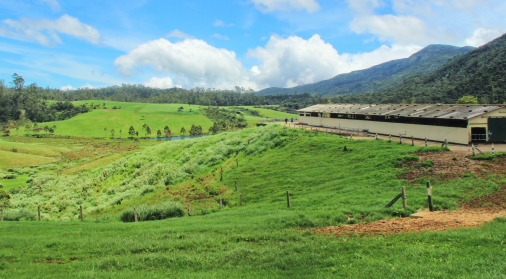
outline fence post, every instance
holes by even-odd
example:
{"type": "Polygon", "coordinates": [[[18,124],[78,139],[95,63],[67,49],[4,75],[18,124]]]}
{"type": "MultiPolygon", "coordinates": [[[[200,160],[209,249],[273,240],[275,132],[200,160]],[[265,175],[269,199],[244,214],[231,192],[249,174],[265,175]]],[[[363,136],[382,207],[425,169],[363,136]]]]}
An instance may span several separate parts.
{"type": "Polygon", "coordinates": [[[242,207],[243,204],[242,193],[240,193],[240,204],[242,207]]]}
{"type": "Polygon", "coordinates": [[[286,191],[287,199],[287,207],[290,208],[290,201],[289,190],[286,191]]]}
{"type": "Polygon", "coordinates": [[[491,148],[492,146],[492,154],[495,154],[495,148],[493,142],[491,148]]]}
{"type": "Polygon", "coordinates": [[[404,210],[407,206],[407,200],[406,195],[405,186],[402,186],[401,188],[402,192],[402,196],[403,206],[404,210]]]}
{"type": "Polygon", "coordinates": [[[425,138],[425,147],[428,147],[427,140],[427,138],[425,138]]]}
{"type": "Polygon", "coordinates": [[[191,214],[190,203],[188,203],[188,216],[191,217],[191,214]]]}
{"type": "Polygon", "coordinates": [[[138,222],[138,220],[136,208],[134,208],[134,221],[137,222],[138,222]]]}
{"type": "Polygon", "coordinates": [[[4,220],[4,206],[2,203],[1,210],[0,222],[3,222],[4,220]]]}
{"type": "Polygon", "coordinates": [[[402,144],[402,135],[400,135],[400,144],[402,144]]]}
{"type": "Polygon", "coordinates": [[[237,182],[236,180],[235,183],[235,191],[238,191],[237,182]]]}
{"type": "Polygon", "coordinates": [[[82,205],[80,205],[80,217],[82,223],[83,221],[83,214],[82,205]]]}
{"type": "Polygon", "coordinates": [[[350,134],[350,140],[354,139],[353,138],[353,134],[350,134]]]}
{"type": "Polygon", "coordinates": [[[433,210],[432,197],[432,187],[430,187],[430,183],[431,182],[427,181],[427,189],[428,197],[429,209],[431,212],[435,210],[433,210]]]}
{"type": "Polygon", "coordinates": [[[389,136],[389,142],[391,142],[391,133],[389,136]]]}
{"type": "Polygon", "coordinates": [[[221,167],[221,172],[220,181],[223,181],[223,170],[221,167]]]}
{"type": "Polygon", "coordinates": [[[448,148],[448,143],[446,138],[445,141],[445,147],[448,148]]]}
{"type": "Polygon", "coordinates": [[[414,137],[412,135],[412,146],[414,146],[414,137]]]}
{"type": "Polygon", "coordinates": [[[40,207],[40,205],[38,208],[38,220],[40,223],[41,219],[40,207]]]}
{"type": "Polygon", "coordinates": [[[377,132],[375,135],[377,141],[378,140],[379,140],[377,132]]]}
{"type": "Polygon", "coordinates": [[[220,198],[220,208],[221,210],[223,206],[222,202],[222,198],[220,198]]]}
{"type": "Polygon", "coordinates": [[[475,146],[473,142],[472,147],[473,156],[477,155],[475,153],[475,146]]]}
{"type": "Polygon", "coordinates": [[[238,167],[239,166],[238,159],[236,159],[236,166],[238,167]]]}

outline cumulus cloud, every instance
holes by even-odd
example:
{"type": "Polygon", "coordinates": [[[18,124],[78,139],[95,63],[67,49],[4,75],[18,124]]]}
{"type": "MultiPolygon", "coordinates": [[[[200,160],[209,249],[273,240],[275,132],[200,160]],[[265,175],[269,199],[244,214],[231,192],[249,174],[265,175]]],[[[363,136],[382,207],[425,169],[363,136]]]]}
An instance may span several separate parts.
{"type": "Polygon", "coordinates": [[[63,34],[88,41],[94,44],[99,44],[101,36],[99,32],[94,28],[79,21],[80,20],[66,14],[55,20],[40,19],[22,18],[19,20],[6,19],[1,21],[0,30],[0,36],[21,40],[37,42],[45,46],[54,46],[55,44],[62,43],[62,41],[58,34],[63,34]]]}
{"type": "Polygon", "coordinates": [[[227,36],[216,33],[211,36],[211,37],[223,40],[229,40],[229,38],[227,36]]]}
{"type": "Polygon", "coordinates": [[[152,67],[156,72],[165,73],[171,73],[186,81],[185,86],[219,86],[219,88],[229,88],[234,86],[236,82],[240,82],[247,83],[247,72],[241,62],[237,60],[235,52],[214,47],[199,39],[186,39],[183,41],[172,43],[165,39],[159,39],[145,43],[130,51],[128,54],[118,57],[114,62],[117,71],[125,76],[131,76],[136,74],[138,68],[145,66],[152,67]]]}
{"type": "Polygon", "coordinates": [[[88,83],[87,83],[84,85],[79,87],[79,89],[94,89],[97,88],[93,86],[88,83]]]}
{"type": "Polygon", "coordinates": [[[169,37],[174,37],[184,39],[193,39],[194,37],[190,35],[178,30],[179,29],[174,29],[176,30],[170,31],[167,35],[166,33],[166,37],[171,38],[169,37]]]}
{"type": "Polygon", "coordinates": [[[175,85],[170,77],[164,77],[160,78],[154,77],[147,81],[143,82],[144,85],[149,87],[156,88],[161,88],[161,89],[177,87],[182,87],[179,85],[175,85]]]}
{"type": "Polygon", "coordinates": [[[216,20],[213,25],[216,27],[231,27],[235,25],[233,23],[227,24],[220,20],[216,20]]]}
{"type": "Polygon", "coordinates": [[[63,86],[59,89],[63,91],[75,90],[75,88],[74,88],[70,85],[65,85],[67,86],[63,86]]]}
{"type": "Polygon", "coordinates": [[[305,10],[310,13],[314,12],[319,10],[320,8],[319,4],[314,0],[251,0],[254,4],[256,9],[257,9],[264,13],[268,13],[276,11],[282,11],[299,10],[297,11],[305,10]]]}
{"type": "Polygon", "coordinates": [[[388,14],[386,15],[372,15],[356,17],[350,24],[351,30],[357,33],[370,33],[376,35],[380,41],[392,41],[406,44],[413,43],[424,43],[432,40],[427,31],[427,26],[425,21],[415,16],[397,16],[388,14]]]}
{"type": "Polygon", "coordinates": [[[465,40],[466,44],[472,46],[479,47],[500,36],[506,31],[505,29],[498,28],[494,29],[478,28],[478,29],[474,31],[473,35],[465,40]]]}
{"type": "Polygon", "coordinates": [[[260,61],[262,65],[251,68],[252,78],[260,87],[292,87],[298,85],[316,82],[327,79],[339,74],[370,67],[374,65],[395,59],[404,58],[421,49],[421,47],[412,45],[408,46],[395,45],[394,47],[383,46],[376,50],[371,52],[354,54],[339,54],[337,50],[330,44],[322,40],[319,35],[316,34],[307,40],[296,36],[291,36],[285,39],[277,35],[272,35],[265,47],[258,47],[253,50],[249,50],[247,55],[260,61]]]}
{"type": "Polygon", "coordinates": [[[60,11],[60,6],[57,0],[40,0],[43,2],[47,4],[51,9],[51,10],[56,12],[60,11]]]}

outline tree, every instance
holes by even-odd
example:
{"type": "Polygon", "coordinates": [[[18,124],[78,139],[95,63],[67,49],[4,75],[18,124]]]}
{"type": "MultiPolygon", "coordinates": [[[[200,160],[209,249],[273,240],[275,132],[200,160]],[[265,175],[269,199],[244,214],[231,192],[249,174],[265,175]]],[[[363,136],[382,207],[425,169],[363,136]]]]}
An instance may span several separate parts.
{"type": "Polygon", "coordinates": [[[18,136],[19,132],[19,127],[16,127],[16,133],[18,136]]]}
{"type": "Polygon", "coordinates": [[[178,108],[178,112],[181,112],[184,108],[182,106],[178,108]]]}
{"type": "Polygon", "coordinates": [[[129,134],[132,139],[136,134],[136,132],[133,126],[130,126],[128,134],[129,134]]]}
{"type": "Polygon", "coordinates": [[[12,75],[13,81],[12,83],[14,88],[19,93],[22,91],[25,81],[23,78],[16,73],[15,73],[12,75]]]}
{"type": "Polygon", "coordinates": [[[36,122],[33,127],[34,132],[38,133],[39,131],[38,125],[36,122]]]}
{"type": "Polygon", "coordinates": [[[137,130],[135,133],[135,134],[138,138],[139,133],[137,130]]]}
{"type": "Polygon", "coordinates": [[[110,130],[111,136],[111,138],[114,138],[115,131],[116,130],[112,129],[110,130]]]}
{"type": "Polygon", "coordinates": [[[164,132],[167,137],[171,137],[171,131],[169,127],[167,126],[164,127],[164,132]]]}
{"type": "Polygon", "coordinates": [[[183,126],[180,131],[180,134],[183,136],[185,136],[186,132],[186,130],[183,126]]]}
{"type": "Polygon", "coordinates": [[[104,128],[105,138],[107,137],[107,127],[104,128]]]}
{"type": "Polygon", "coordinates": [[[10,198],[11,198],[9,194],[5,191],[4,190],[0,190],[0,204],[5,206],[9,206],[10,202],[10,198]]]}
{"type": "Polygon", "coordinates": [[[24,128],[27,136],[28,136],[29,132],[31,128],[31,125],[30,124],[26,124],[24,128]]]}
{"type": "Polygon", "coordinates": [[[6,136],[6,137],[10,135],[10,128],[9,130],[8,126],[4,126],[3,129],[4,136],[6,136]]]}
{"type": "Polygon", "coordinates": [[[457,104],[478,104],[478,98],[474,96],[463,96],[462,98],[458,99],[457,104]]]}
{"type": "Polygon", "coordinates": [[[148,125],[146,128],[146,136],[151,134],[151,132],[152,132],[150,127],[148,125]]]}
{"type": "Polygon", "coordinates": [[[122,135],[122,130],[120,128],[119,132],[120,136],[120,140],[122,135]]]}
{"type": "Polygon", "coordinates": [[[54,134],[55,132],[56,131],[52,128],[50,128],[49,131],[50,134],[54,134]]]}
{"type": "Polygon", "coordinates": [[[157,138],[161,138],[162,136],[162,134],[160,130],[158,130],[157,133],[157,138]]]}
{"type": "Polygon", "coordinates": [[[46,133],[46,135],[49,131],[49,128],[47,124],[44,128],[44,130],[46,133]]]}
{"type": "Polygon", "coordinates": [[[52,128],[55,129],[58,127],[55,125],[54,124],[52,128]]]}

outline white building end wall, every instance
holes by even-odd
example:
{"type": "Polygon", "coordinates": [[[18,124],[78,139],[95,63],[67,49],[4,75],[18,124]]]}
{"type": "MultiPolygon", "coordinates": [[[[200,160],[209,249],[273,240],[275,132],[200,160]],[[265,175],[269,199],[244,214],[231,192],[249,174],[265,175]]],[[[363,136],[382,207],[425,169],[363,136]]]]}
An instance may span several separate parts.
{"type": "Polygon", "coordinates": [[[469,144],[469,137],[468,128],[464,128],[437,126],[385,122],[366,120],[353,120],[341,118],[325,118],[317,117],[299,116],[299,122],[308,124],[314,126],[320,126],[332,128],[337,127],[348,129],[354,129],[367,130],[371,133],[383,134],[397,136],[402,135],[402,137],[415,138],[422,139],[426,138],[429,140],[444,142],[446,140],[451,143],[465,144],[469,144]]]}

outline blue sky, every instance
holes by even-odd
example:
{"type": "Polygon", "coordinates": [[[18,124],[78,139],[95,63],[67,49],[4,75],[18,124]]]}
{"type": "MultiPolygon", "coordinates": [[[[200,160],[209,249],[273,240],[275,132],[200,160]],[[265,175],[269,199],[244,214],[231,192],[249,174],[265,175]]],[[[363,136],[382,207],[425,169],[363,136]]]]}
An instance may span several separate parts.
{"type": "Polygon", "coordinates": [[[343,73],[366,68],[394,59],[405,58],[429,44],[440,44],[480,46],[506,32],[506,1],[488,0],[351,0],[347,1],[327,0],[254,0],[136,1],[126,0],[120,1],[0,0],[0,78],[9,82],[14,72],[24,77],[27,83],[37,82],[38,86],[68,89],[83,87],[100,87],[130,83],[162,88],[170,87],[232,89],[237,86],[258,90],[267,87],[288,87],[315,82],[343,73]]]}

